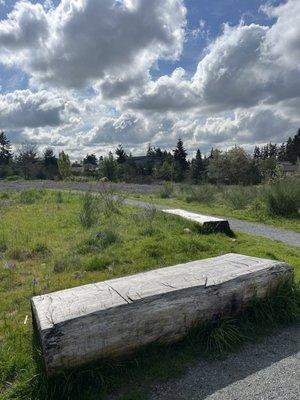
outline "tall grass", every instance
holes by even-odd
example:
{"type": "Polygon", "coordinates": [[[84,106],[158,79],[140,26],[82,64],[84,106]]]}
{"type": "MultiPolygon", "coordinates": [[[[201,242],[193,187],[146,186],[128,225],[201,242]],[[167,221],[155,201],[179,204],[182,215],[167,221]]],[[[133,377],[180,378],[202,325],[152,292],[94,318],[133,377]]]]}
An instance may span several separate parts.
{"type": "Polygon", "coordinates": [[[90,228],[95,222],[96,207],[96,203],[95,196],[90,192],[86,192],[84,196],[83,197],[79,218],[81,225],[85,228],[90,228]]]}
{"type": "Polygon", "coordinates": [[[292,216],[298,214],[300,207],[300,179],[290,179],[292,178],[278,181],[271,184],[265,188],[265,200],[268,212],[273,215],[286,216],[292,216]]]}

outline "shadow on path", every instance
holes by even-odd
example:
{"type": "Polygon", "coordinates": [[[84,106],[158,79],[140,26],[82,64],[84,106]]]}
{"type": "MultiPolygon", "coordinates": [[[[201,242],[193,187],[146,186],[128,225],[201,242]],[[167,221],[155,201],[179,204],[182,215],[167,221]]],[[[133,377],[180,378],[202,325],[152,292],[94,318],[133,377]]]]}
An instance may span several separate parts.
{"type": "Polygon", "coordinates": [[[217,400],[251,400],[255,399],[266,400],[272,399],[285,400],[298,400],[300,391],[300,324],[279,331],[276,335],[267,337],[261,343],[248,344],[238,352],[230,355],[226,359],[211,362],[201,361],[193,367],[180,379],[155,386],[152,391],[151,400],[200,400],[204,399],[217,400]]]}

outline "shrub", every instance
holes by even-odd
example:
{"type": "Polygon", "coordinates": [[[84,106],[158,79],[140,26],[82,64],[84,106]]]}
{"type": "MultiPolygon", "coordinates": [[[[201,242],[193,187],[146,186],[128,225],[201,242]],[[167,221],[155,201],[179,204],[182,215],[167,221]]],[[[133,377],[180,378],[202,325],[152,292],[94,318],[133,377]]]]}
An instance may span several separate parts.
{"type": "Polygon", "coordinates": [[[290,216],[295,215],[299,212],[300,204],[300,180],[291,178],[289,179],[281,180],[266,187],[265,192],[265,199],[267,210],[271,215],[280,216],[290,216]]]}
{"type": "Polygon", "coordinates": [[[27,189],[22,191],[21,191],[19,195],[19,199],[22,204],[33,204],[37,201],[41,199],[44,193],[42,192],[44,191],[33,190],[35,189],[27,189]]]}
{"type": "Polygon", "coordinates": [[[170,182],[165,182],[159,193],[159,197],[163,199],[166,199],[171,197],[174,191],[174,185],[170,182]]]}
{"type": "Polygon", "coordinates": [[[256,192],[255,187],[254,187],[232,186],[225,189],[225,201],[234,209],[242,209],[246,208],[255,197],[256,196],[256,192]]]}
{"type": "Polygon", "coordinates": [[[184,190],[185,197],[185,201],[189,203],[192,202],[196,202],[208,204],[211,204],[215,202],[217,194],[218,194],[218,187],[213,185],[205,184],[207,185],[202,185],[195,187],[196,186],[190,187],[186,187],[184,190]]]}
{"type": "Polygon", "coordinates": [[[8,176],[4,179],[7,181],[16,181],[23,180],[23,178],[21,176],[17,175],[11,175],[9,176],[8,176]]]}
{"type": "Polygon", "coordinates": [[[96,205],[95,198],[90,192],[86,192],[83,198],[79,219],[81,224],[84,228],[89,228],[94,224],[95,220],[96,205]]]}

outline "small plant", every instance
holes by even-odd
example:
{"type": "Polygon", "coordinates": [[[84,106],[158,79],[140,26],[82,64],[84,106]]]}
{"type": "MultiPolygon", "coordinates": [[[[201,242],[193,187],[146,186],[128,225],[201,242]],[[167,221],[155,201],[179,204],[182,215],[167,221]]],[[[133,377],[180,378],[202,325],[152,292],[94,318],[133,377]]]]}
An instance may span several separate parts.
{"type": "Polygon", "coordinates": [[[56,193],[56,199],[55,197],[56,204],[62,204],[63,202],[63,197],[61,192],[60,191],[56,193]]]}
{"type": "Polygon", "coordinates": [[[79,219],[81,224],[84,228],[89,228],[93,225],[95,221],[95,217],[96,207],[95,198],[92,194],[91,192],[86,192],[83,198],[79,219]]]}
{"type": "Polygon", "coordinates": [[[103,256],[95,255],[87,260],[84,265],[87,271],[102,271],[107,269],[112,263],[111,259],[107,256],[103,256]]]}
{"type": "MultiPolygon", "coordinates": [[[[220,315],[216,315],[212,320],[207,322],[198,328],[194,333],[195,335],[193,339],[198,341],[203,347],[205,353],[210,356],[220,355],[224,353],[233,349],[245,340],[245,337],[239,328],[237,322],[234,318],[230,317],[225,317],[220,315]]],[[[191,333],[193,334],[193,330],[191,333]]]]}
{"type": "Polygon", "coordinates": [[[0,237],[0,253],[4,253],[7,249],[7,245],[5,240],[4,237],[0,237]]]}
{"type": "Polygon", "coordinates": [[[42,198],[43,193],[41,191],[30,189],[26,190],[24,190],[20,192],[19,199],[22,204],[33,204],[42,198]]]}
{"type": "Polygon", "coordinates": [[[113,214],[120,214],[120,208],[123,203],[124,199],[120,194],[116,194],[116,193],[111,185],[109,188],[103,188],[103,190],[99,193],[102,205],[102,208],[103,212],[106,216],[110,216],[113,214]]]}
{"type": "Polygon", "coordinates": [[[0,199],[7,200],[10,198],[10,197],[9,193],[5,192],[4,193],[0,193],[0,199]]]}
{"type": "Polygon", "coordinates": [[[51,252],[45,243],[37,243],[32,250],[32,255],[35,257],[39,257],[44,258],[48,256],[51,252]]]}
{"type": "Polygon", "coordinates": [[[93,252],[98,252],[105,249],[106,248],[119,241],[120,240],[119,236],[115,230],[111,228],[107,228],[97,234],[83,243],[80,247],[79,245],[78,253],[83,254],[87,254],[93,252]]]}
{"type": "Polygon", "coordinates": [[[29,251],[17,248],[13,248],[15,249],[10,250],[8,255],[11,259],[21,261],[25,261],[32,258],[32,253],[29,251]]]}
{"type": "Polygon", "coordinates": [[[160,198],[165,199],[167,199],[171,197],[174,191],[174,185],[170,182],[165,182],[162,188],[159,193],[160,198]]]}

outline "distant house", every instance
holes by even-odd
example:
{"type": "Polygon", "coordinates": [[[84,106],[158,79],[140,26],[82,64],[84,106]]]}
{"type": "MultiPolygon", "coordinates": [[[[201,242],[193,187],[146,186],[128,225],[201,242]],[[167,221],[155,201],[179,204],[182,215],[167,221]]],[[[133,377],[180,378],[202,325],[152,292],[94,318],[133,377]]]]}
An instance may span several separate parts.
{"type": "Polygon", "coordinates": [[[79,174],[82,173],[83,169],[83,165],[77,162],[73,162],[75,163],[72,163],[71,168],[71,172],[75,174],[79,174]]]}
{"type": "Polygon", "coordinates": [[[95,172],[97,170],[98,166],[94,164],[90,163],[84,163],[82,167],[84,173],[85,172],[95,172]]]}
{"type": "Polygon", "coordinates": [[[287,161],[281,161],[283,162],[279,162],[278,165],[282,171],[285,176],[290,176],[295,174],[297,169],[297,165],[295,165],[287,161]]]}

